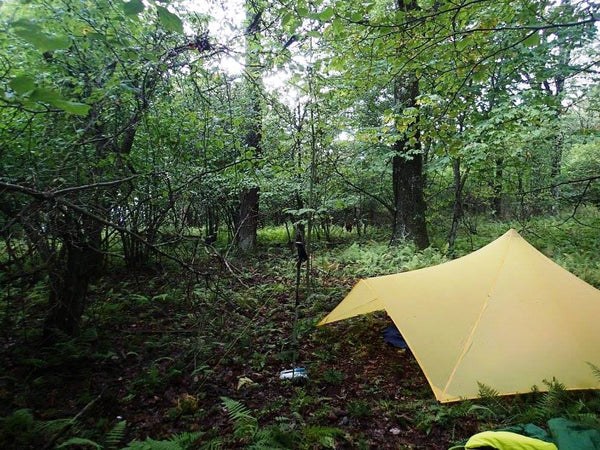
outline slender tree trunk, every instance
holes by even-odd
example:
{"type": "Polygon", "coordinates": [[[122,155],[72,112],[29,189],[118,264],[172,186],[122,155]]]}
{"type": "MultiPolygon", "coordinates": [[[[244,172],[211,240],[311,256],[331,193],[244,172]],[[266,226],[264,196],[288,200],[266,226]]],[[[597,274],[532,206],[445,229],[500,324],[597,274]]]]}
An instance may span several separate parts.
{"type": "MultiPolygon", "coordinates": [[[[262,10],[256,7],[250,0],[246,3],[248,21],[246,45],[246,68],[248,76],[249,96],[249,106],[247,131],[245,139],[246,148],[251,150],[256,158],[262,154],[261,144],[262,136],[262,112],[260,98],[260,61],[259,57],[260,41],[260,30],[262,10]]],[[[258,186],[254,185],[247,188],[240,194],[240,207],[236,231],[237,247],[243,252],[250,252],[256,247],[257,237],[260,192],[258,186]]]]}
{"type": "Polygon", "coordinates": [[[238,247],[241,251],[246,252],[253,250],[256,246],[257,240],[259,197],[259,187],[253,187],[242,191],[240,199],[240,220],[237,227],[237,241],[238,247]]]}
{"type": "Polygon", "coordinates": [[[503,184],[504,186],[503,177],[504,162],[503,158],[497,158],[495,162],[495,168],[493,184],[493,188],[494,196],[492,200],[492,206],[497,218],[504,218],[506,215],[504,194],[503,191],[503,184]]]}
{"type": "Polygon", "coordinates": [[[562,167],[562,161],[564,142],[564,134],[559,130],[554,138],[554,143],[553,152],[551,158],[551,163],[550,172],[552,188],[551,187],[552,201],[551,211],[553,215],[558,213],[558,204],[557,204],[561,194],[560,188],[558,185],[562,167]]]}
{"type": "Polygon", "coordinates": [[[461,177],[460,164],[460,158],[455,158],[453,162],[454,197],[452,221],[448,238],[448,254],[453,256],[454,252],[454,247],[460,220],[463,216],[464,211],[463,208],[463,200],[462,195],[465,182],[467,177],[467,172],[461,177]]]}
{"type": "MultiPolygon", "coordinates": [[[[550,163],[550,179],[552,187],[551,190],[552,202],[550,210],[552,214],[558,214],[558,200],[560,197],[560,189],[556,184],[560,181],[559,178],[561,173],[564,142],[564,136],[561,130],[557,129],[554,139],[550,163]]],[[[557,75],[551,80],[545,80],[543,83],[543,89],[549,97],[554,110],[554,116],[558,122],[562,114],[562,109],[561,100],[565,85],[565,77],[561,75],[557,75]]],[[[567,50],[562,56],[562,64],[566,66],[570,58],[570,50],[567,50]]]]}

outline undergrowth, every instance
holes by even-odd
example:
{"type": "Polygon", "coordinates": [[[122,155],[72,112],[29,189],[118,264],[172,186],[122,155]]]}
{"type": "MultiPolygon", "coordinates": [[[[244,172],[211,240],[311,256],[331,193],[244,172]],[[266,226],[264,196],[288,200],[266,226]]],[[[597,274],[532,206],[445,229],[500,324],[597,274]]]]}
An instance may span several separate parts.
{"type": "MultiPolygon", "coordinates": [[[[443,248],[418,251],[409,242],[392,247],[375,233],[360,238],[341,231],[334,232],[335,246],[315,241],[309,284],[302,271],[297,321],[295,303],[295,261],[293,249],[287,248],[285,228],[265,230],[260,237],[261,247],[255,256],[231,257],[218,276],[202,278],[181,274],[172,266],[163,273],[108,274],[91,288],[81,336],[73,339],[65,336],[52,346],[44,344],[35,328],[45,304],[46,286],[40,281],[24,296],[13,295],[0,311],[17,314],[9,321],[1,357],[7,368],[0,381],[0,448],[41,448],[55,438],[55,448],[185,449],[190,448],[365,448],[384,445],[398,435],[408,444],[440,449],[430,442],[455,443],[475,432],[531,422],[543,426],[549,418],[560,416],[592,426],[599,426],[600,398],[596,392],[567,392],[558,380],[549,380],[543,387],[549,391],[502,398],[490,387],[480,386],[480,399],[446,405],[436,403],[411,352],[398,353],[381,342],[381,331],[387,324],[384,313],[329,327],[315,328],[316,322],[342,299],[358,278],[417,269],[448,260],[443,248]],[[305,365],[310,377],[305,385],[287,385],[276,379],[279,372],[294,365],[305,365]],[[72,419],[102,393],[102,400],[77,419],[72,419]]],[[[523,230],[518,224],[480,223],[477,235],[460,235],[455,248],[458,256],[485,245],[513,226],[540,250],[588,282],[600,287],[597,230],[557,218],[529,222],[523,230]]],[[[590,369],[600,381],[600,370],[591,363],[590,369]]],[[[590,224],[598,218],[590,213],[590,224]]]]}

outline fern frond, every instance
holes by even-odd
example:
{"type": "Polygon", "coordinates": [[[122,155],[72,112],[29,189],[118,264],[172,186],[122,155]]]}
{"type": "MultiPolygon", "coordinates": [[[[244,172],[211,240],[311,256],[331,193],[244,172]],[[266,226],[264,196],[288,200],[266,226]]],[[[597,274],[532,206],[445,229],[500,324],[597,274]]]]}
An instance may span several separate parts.
{"type": "Polygon", "coordinates": [[[54,434],[56,433],[71,423],[72,419],[55,419],[53,420],[43,421],[39,421],[35,422],[35,429],[40,432],[44,434],[54,434]]]}
{"type": "Polygon", "coordinates": [[[227,397],[221,397],[222,404],[227,410],[231,421],[235,422],[238,420],[242,420],[250,416],[251,416],[250,411],[247,407],[240,402],[227,397]]]}
{"type": "Polygon", "coordinates": [[[328,448],[335,449],[336,445],[335,438],[344,436],[344,431],[338,428],[332,427],[308,426],[303,431],[306,443],[310,445],[311,449],[314,446],[319,446],[319,448],[328,448]]]}
{"type": "Polygon", "coordinates": [[[543,380],[544,383],[548,388],[547,392],[543,393],[540,398],[536,403],[535,409],[536,416],[541,420],[548,419],[556,415],[561,413],[563,402],[567,393],[565,385],[553,378],[551,381],[543,380]]]}
{"type": "Polygon", "coordinates": [[[593,429],[598,427],[598,417],[595,413],[589,412],[587,413],[581,413],[574,415],[569,415],[566,417],[582,425],[593,429]]]}
{"type": "Polygon", "coordinates": [[[182,449],[188,450],[197,449],[197,444],[199,440],[204,433],[200,432],[184,432],[179,434],[173,435],[170,440],[177,443],[182,449]]]}
{"type": "Polygon", "coordinates": [[[496,401],[499,396],[499,392],[491,387],[480,382],[477,382],[478,388],[478,396],[483,400],[492,400],[496,401]]]}
{"type": "Polygon", "coordinates": [[[257,419],[253,417],[249,409],[240,402],[226,397],[221,397],[224,407],[228,410],[229,419],[234,423],[234,437],[237,439],[244,440],[252,438],[254,434],[258,431],[258,423],[257,419]]]}
{"type": "Polygon", "coordinates": [[[130,442],[128,446],[124,450],[184,450],[178,443],[171,440],[164,440],[158,441],[148,438],[144,441],[134,441],[130,442]]]}
{"type": "Polygon", "coordinates": [[[503,409],[503,403],[502,403],[499,391],[481,382],[477,382],[478,386],[478,397],[485,403],[490,407],[494,409],[503,409]]]}
{"type": "Polygon", "coordinates": [[[217,437],[203,444],[199,449],[200,450],[221,450],[223,447],[222,439],[218,437],[217,437]]]}
{"type": "Polygon", "coordinates": [[[482,412],[480,416],[485,418],[488,417],[496,418],[497,416],[496,412],[494,412],[491,408],[480,405],[471,405],[467,411],[467,413],[472,414],[472,413],[477,412],[477,413],[482,412]]]}
{"type": "Polygon", "coordinates": [[[501,401],[500,393],[495,389],[481,382],[477,382],[478,386],[478,396],[481,401],[492,411],[496,414],[503,415],[506,411],[505,403],[501,401]]]}
{"type": "Polygon", "coordinates": [[[127,422],[124,420],[116,423],[110,431],[106,435],[105,439],[105,443],[106,447],[110,450],[119,448],[121,443],[125,437],[125,433],[127,422]]]}
{"type": "Polygon", "coordinates": [[[90,343],[95,342],[98,338],[98,333],[96,328],[95,327],[91,327],[83,330],[80,334],[78,338],[80,342],[85,343],[90,343]]]}
{"type": "Polygon", "coordinates": [[[32,413],[30,409],[20,409],[15,411],[8,416],[0,419],[0,425],[3,431],[25,430],[35,428],[36,426],[36,422],[32,413]]]}
{"type": "Polygon", "coordinates": [[[253,442],[248,446],[248,450],[269,450],[289,448],[281,446],[270,429],[261,429],[256,432],[253,437],[253,442]]]}
{"type": "Polygon", "coordinates": [[[56,449],[63,449],[68,448],[72,446],[77,446],[74,448],[80,448],[82,445],[87,447],[91,446],[99,450],[103,449],[101,445],[91,440],[77,437],[73,437],[64,442],[56,447],[56,449]]]}
{"type": "Polygon", "coordinates": [[[600,381],[600,368],[590,362],[586,362],[591,369],[595,377],[600,381]]]}

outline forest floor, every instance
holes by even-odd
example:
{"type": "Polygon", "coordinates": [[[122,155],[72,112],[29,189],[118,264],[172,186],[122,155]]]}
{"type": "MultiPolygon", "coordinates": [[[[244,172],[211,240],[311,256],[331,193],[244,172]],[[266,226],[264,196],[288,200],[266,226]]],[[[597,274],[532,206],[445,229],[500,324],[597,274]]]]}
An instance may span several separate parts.
{"type": "Polygon", "coordinates": [[[51,346],[44,344],[39,335],[45,295],[43,284],[29,292],[27,307],[13,304],[12,333],[3,335],[1,344],[0,415],[5,417],[28,409],[30,419],[0,422],[0,448],[39,448],[73,438],[86,439],[108,448],[120,448],[135,440],[173,440],[175,435],[194,433],[197,448],[243,448],[260,444],[266,433],[284,448],[340,448],[447,449],[482,429],[499,425],[488,408],[473,408],[471,401],[445,405],[437,403],[423,373],[409,350],[399,350],[383,342],[382,332],[391,322],[383,312],[316,328],[316,323],[341,300],[356,281],[335,258],[314,261],[310,289],[302,282],[297,322],[295,318],[295,262],[287,247],[266,248],[251,260],[231,261],[231,265],[203,280],[171,269],[133,273],[117,268],[93,285],[80,337],[51,346]],[[308,378],[301,384],[279,380],[279,372],[295,365],[307,368],[308,378]],[[230,399],[239,403],[245,423],[232,415],[230,399]],[[115,425],[127,423],[118,437],[120,444],[115,446],[115,425]],[[79,415],[76,421],[65,428],[66,420],[79,415]],[[295,322],[297,339],[292,336],[295,322]]]}

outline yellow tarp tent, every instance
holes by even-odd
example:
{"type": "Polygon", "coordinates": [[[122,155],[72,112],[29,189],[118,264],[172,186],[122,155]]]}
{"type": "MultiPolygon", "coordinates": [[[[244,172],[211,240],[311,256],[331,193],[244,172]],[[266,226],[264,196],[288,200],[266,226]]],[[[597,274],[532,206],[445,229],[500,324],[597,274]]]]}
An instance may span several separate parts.
{"type": "Polygon", "coordinates": [[[398,274],[370,278],[359,281],[345,299],[318,324],[321,325],[378,310],[385,310],[399,329],[421,367],[437,399],[444,402],[477,397],[479,392],[478,381],[503,395],[530,392],[534,385],[544,391],[543,379],[550,380],[554,377],[569,389],[598,389],[600,384],[589,364],[600,365],[600,291],[570,273],[546,257],[523,239],[516,231],[512,229],[486,246],[464,257],[435,266],[398,274]]]}

